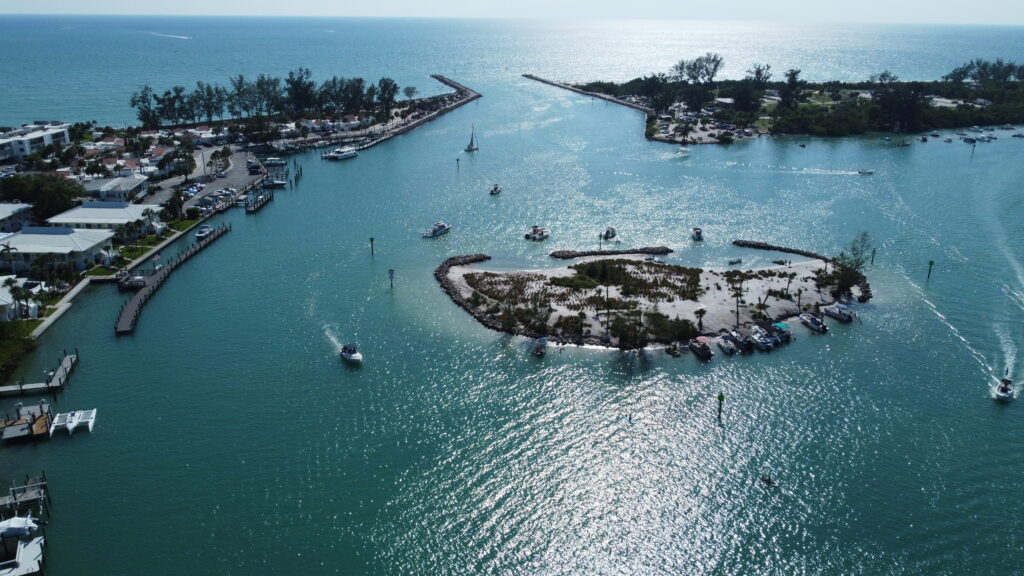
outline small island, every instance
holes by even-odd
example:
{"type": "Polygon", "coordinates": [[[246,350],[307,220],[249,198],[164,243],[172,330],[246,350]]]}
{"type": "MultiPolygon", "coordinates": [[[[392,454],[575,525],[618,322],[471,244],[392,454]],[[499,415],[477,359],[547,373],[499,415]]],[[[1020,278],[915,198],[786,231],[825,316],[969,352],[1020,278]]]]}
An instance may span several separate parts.
{"type": "MultiPolygon", "coordinates": [[[[608,346],[631,350],[655,343],[670,344],[760,321],[779,321],[830,304],[842,295],[871,296],[861,269],[870,246],[865,234],[847,251],[834,258],[819,257],[800,261],[776,260],[776,266],[758,269],[702,269],[666,263],[648,253],[664,253],[663,248],[639,249],[633,254],[579,256],[568,267],[507,272],[490,271],[474,266],[489,259],[485,254],[450,257],[434,273],[449,296],[486,327],[502,332],[536,338],[545,336],[557,342],[608,346]]],[[[775,249],[779,247],[746,243],[748,247],[775,249]]]]}

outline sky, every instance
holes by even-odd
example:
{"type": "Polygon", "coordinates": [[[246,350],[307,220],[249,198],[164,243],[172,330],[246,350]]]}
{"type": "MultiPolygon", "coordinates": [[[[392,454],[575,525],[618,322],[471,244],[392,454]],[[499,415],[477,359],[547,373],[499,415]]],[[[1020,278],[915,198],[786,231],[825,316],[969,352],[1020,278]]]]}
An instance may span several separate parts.
{"type": "Polygon", "coordinates": [[[867,23],[926,23],[1024,25],[1024,2],[1016,0],[858,0],[815,2],[804,0],[729,0],[725,2],[686,0],[529,0],[502,1],[488,0],[385,0],[381,2],[358,2],[351,0],[176,0],[172,2],[148,2],[137,0],[0,0],[0,14],[93,14],[303,16],[571,19],[649,19],[806,21],[867,23]]]}

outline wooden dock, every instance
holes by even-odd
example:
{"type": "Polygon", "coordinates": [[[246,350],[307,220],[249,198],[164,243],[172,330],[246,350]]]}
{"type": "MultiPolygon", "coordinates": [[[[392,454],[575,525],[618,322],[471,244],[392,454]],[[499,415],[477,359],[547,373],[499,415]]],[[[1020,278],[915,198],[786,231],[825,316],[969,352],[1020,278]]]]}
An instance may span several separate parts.
{"type": "Polygon", "coordinates": [[[274,199],[274,194],[273,190],[266,190],[259,193],[254,200],[246,200],[245,205],[245,210],[247,214],[253,214],[259,210],[274,199]]]}
{"type": "Polygon", "coordinates": [[[18,485],[12,481],[7,495],[0,495],[0,520],[29,511],[33,511],[40,518],[45,512],[48,516],[48,509],[46,504],[50,502],[50,497],[47,478],[44,471],[39,477],[33,478],[26,476],[23,485],[18,485]]]}
{"type": "Polygon", "coordinates": [[[156,273],[146,277],[146,285],[122,305],[118,319],[114,326],[116,335],[130,334],[134,332],[136,322],[143,306],[162,285],[175,269],[194,255],[231,230],[231,226],[228,224],[217,227],[210,235],[194,244],[190,245],[188,249],[171,259],[156,273]]]}
{"type": "Polygon", "coordinates": [[[15,419],[4,419],[0,438],[4,443],[49,438],[48,431],[53,417],[48,403],[42,401],[39,405],[23,406],[19,405],[15,419]]]}
{"type": "Polygon", "coordinates": [[[0,396],[9,396],[25,394],[54,393],[61,391],[69,379],[71,371],[77,364],[79,356],[76,348],[75,354],[69,354],[65,351],[63,358],[58,362],[58,367],[50,372],[47,381],[36,383],[26,383],[22,380],[12,385],[0,386],[0,396]]]}

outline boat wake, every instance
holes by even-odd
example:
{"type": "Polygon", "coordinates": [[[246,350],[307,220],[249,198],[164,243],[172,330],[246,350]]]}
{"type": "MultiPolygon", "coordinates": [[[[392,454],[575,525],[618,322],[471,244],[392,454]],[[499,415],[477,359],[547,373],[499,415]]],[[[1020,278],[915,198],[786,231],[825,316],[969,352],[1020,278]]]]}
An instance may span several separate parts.
{"type": "Polygon", "coordinates": [[[174,35],[170,34],[166,34],[148,31],[144,31],[148,34],[156,36],[161,37],[176,39],[190,40],[193,38],[189,36],[174,35]]]}
{"type": "Polygon", "coordinates": [[[1005,324],[999,324],[994,329],[1000,340],[1005,367],[1004,369],[1007,374],[1014,374],[1015,360],[1018,352],[1014,340],[1005,324]]]}
{"type": "Polygon", "coordinates": [[[334,349],[334,354],[336,355],[340,354],[343,346],[342,342],[340,341],[330,325],[325,324],[323,327],[323,331],[324,335],[333,347],[334,349]]]}

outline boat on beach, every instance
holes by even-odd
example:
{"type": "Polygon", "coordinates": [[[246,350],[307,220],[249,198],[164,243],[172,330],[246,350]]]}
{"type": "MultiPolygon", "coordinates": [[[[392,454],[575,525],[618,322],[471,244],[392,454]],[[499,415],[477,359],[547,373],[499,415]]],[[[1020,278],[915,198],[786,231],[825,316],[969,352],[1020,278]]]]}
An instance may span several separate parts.
{"type": "Polygon", "coordinates": [[[702,361],[710,361],[715,355],[708,344],[710,340],[708,337],[703,336],[699,336],[689,341],[688,348],[693,352],[695,356],[702,361]]]}
{"type": "Polygon", "coordinates": [[[474,152],[479,149],[478,145],[475,139],[475,126],[473,126],[471,134],[471,138],[469,142],[465,149],[466,152],[474,152]]]}
{"type": "Polygon", "coordinates": [[[363,359],[362,354],[358,350],[357,345],[353,344],[346,344],[341,348],[340,356],[344,361],[352,363],[361,363],[363,359]]]}
{"type": "Polygon", "coordinates": [[[810,313],[803,313],[799,315],[800,322],[815,332],[824,334],[824,333],[828,332],[828,328],[822,318],[810,313]]]}
{"type": "Polygon", "coordinates": [[[336,148],[330,152],[322,154],[321,158],[334,161],[342,160],[352,158],[358,156],[358,152],[355,147],[347,146],[336,148]]]}
{"type": "Polygon", "coordinates": [[[756,325],[751,327],[750,332],[750,338],[758,349],[762,351],[769,351],[773,349],[777,343],[777,339],[772,338],[764,329],[756,325]]]}
{"type": "Polygon", "coordinates": [[[422,235],[425,238],[435,238],[443,235],[449,232],[451,228],[451,225],[442,221],[437,221],[430,230],[423,232],[422,235]]]}
{"type": "Polygon", "coordinates": [[[701,227],[692,228],[691,238],[695,241],[703,241],[703,233],[701,227]]]}
{"type": "Polygon", "coordinates": [[[842,322],[847,323],[852,322],[855,316],[855,312],[851,309],[843,304],[836,303],[821,308],[821,312],[826,315],[842,322]]]}
{"type": "Polygon", "coordinates": [[[495,183],[489,192],[490,195],[497,195],[501,193],[502,192],[502,188],[499,184],[495,183]]]}
{"type": "Polygon", "coordinates": [[[529,232],[523,235],[525,239],[533,241],[541,241],[545,240],[549,237],[550,233],[550,229],[540,226],[534,225],[529,232]]]}
{"type": "Polygon", "coordinates": [[[546,337],[541,337],[536,340],[534,348],[533,353],[536,357],[543,357],[546,355],[547,341],[546,337]]]}
{"type": "Polygon", "coordinates": [[[731,333],[725,332],[717,339],[717,346],[727,355],[732,356],[737,352],[739,348],[734,337],[731,333]]]}

